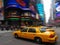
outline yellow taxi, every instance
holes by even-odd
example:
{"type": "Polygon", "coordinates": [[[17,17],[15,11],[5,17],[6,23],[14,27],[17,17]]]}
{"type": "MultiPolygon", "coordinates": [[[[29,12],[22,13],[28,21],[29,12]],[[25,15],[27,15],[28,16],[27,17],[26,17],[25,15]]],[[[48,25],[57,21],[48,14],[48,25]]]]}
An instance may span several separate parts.
{"type": "Polygon", "coordinates": [[[13,34],[15,38],[21,37],[22,38],[30,39],[36,41],[38,43],[44,42],[55,43],[56,42],[58,37],[55,32],[54,29],[48,28],[49,27],[45,27],[41,26],[43,27],[26,27],[20,30],[14,31],[13,34]]]}

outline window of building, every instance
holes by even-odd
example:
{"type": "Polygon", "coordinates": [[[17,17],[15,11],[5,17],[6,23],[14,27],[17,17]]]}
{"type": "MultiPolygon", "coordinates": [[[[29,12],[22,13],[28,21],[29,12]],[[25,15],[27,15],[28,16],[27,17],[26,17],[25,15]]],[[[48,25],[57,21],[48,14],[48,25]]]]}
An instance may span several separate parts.
{"type": "Polygon", "coordinates": [[[12,11],[14,12],[10,12],[10,15],[13,16],[17,16],[17,11],[12,11]]]}
{"type": "Polygon", "coordinates": [[[21,17],[22,16],[30,16],[30,12],[26,12],[22,13],[21,17]]]}
{"type": "Polygon", "coordinates": [[[28,32],[35,33],[36,33],[36,30],[34,28],[30,28],[28,31],[28,32]]]}

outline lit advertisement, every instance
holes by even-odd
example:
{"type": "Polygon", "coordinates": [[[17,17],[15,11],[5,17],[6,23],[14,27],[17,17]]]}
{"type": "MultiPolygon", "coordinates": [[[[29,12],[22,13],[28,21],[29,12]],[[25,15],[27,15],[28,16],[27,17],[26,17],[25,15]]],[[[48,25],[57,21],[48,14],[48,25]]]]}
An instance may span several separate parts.
{"type": "Polygon", "coordinates": [[[36,11],[34,5],[33,6],[30,2],[29,6],[29,10],[30,8],[31,13],[35,15],[36,13],[36,11]]]}
{"type": "Polygon", "coordinates": [[[30,10],[32,10],[34,13],[35,11],[34,5],[30,4],[29,6],[30,10]]]}
{"type": "Polygon", "coordinates": [[[60,2],[58,2],[55,4],[56,12],[56,17],[60,17],[60,2]]]}
{"type": "Polygon", "coordinates": [[[56,12],[56,17],[60,17],[60,12],[56,12]]]}
{"type": "Polygon", "coordinates": [[[43,21],[45,20],[44,11],[43,4],[36,4],[37,8],[37,10],[40,16],[43,21]]]}
{"type": "Polygon", "coordinates": [[[31,0],[29,1],[35,3],[37,1],[35,0],[31,0]]]}
{"type": "Polygon", "coordinates": [[[28,8],[29,4],[29,0],[7,0],[5,3],[5,7],[7,8],[11,7],[22,8],[20,9],[28,8]]]}
{"type": "MultiPolygon", "coordinates": [[[[15,9],[19,8],[18,9],[20,8],[22,10],[30,10],[28,9],[29,5],[29,0],[5,0],[4,3],[4,5],[5,9],[12,8],[17,8],[15,9]]],[[[8,13],[6,17],[6,20],[20,20],[20,16],[18,11],[13,9],[14,10],[8,10],[10,11],[6,13],[8,13]]]]}

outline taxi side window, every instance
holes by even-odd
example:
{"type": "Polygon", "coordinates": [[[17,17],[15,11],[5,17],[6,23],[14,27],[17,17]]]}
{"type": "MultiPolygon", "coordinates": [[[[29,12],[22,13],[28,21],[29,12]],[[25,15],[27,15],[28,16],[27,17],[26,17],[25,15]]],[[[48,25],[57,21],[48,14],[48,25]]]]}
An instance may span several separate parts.
{"type": "Polygon", "coordinates": [[[23,32],[27,32],[28,28],[24,28],[20,31],[23,32]]]}
{"type": "Polygon", "coordinates": [[[36,33],[36,30],[32,28],[29,28],[28,32],[35,33],[36,33]]]}

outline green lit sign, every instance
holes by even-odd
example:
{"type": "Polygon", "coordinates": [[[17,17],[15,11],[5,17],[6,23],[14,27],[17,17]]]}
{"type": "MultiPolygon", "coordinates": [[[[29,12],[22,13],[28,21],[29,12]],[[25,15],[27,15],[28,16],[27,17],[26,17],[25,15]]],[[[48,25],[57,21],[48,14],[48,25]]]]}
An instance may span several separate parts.
{"type": "Polygon", "coordinates": [[[21,18],[21,20],[31,20],[28,18],[21,18]]]}
{"type": "Polygon", "coordinates": [[[16,20],[16,21],[20,19],[18,18],[9,18],[9,20],[16,20]]]}

